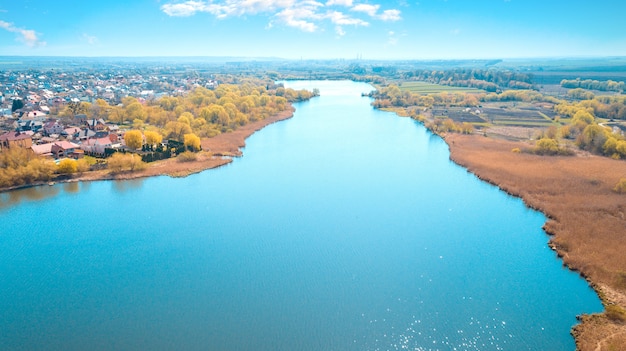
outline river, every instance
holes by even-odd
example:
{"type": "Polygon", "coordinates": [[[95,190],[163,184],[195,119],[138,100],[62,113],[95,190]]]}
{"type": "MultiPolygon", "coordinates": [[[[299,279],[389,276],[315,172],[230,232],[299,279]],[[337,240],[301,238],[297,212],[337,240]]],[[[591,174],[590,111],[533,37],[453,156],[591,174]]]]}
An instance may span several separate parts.
{"type": "Polygon", "coordinates": [[[0,194],[0,350],[494,350],[575,350],[570,331],[578,314],[602,311],[598,297],[578,275],[567,270],[547,246],[548,236],[541,230],[545,217],[451,162],[446,144],[415,121],[371,108],[369,98],[360,95],[373,89],[367,84],[345,81],[291,81],[286,86],[321,90],[321,96],[296,105],[294,118],[268,126],[248,139],[243,157],[226,166],[182,178],[157,177],[141,180],[63,184],[0,194]]]}

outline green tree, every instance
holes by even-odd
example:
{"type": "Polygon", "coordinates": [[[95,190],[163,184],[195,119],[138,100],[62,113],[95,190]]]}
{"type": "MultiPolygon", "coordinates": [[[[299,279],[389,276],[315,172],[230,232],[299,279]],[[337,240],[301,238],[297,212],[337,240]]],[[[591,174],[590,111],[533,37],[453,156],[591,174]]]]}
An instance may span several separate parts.
{"type": "Polygon", "coordinates": [[[12,106],[11,111],[14,112],[19,109],[23,108],[24,104],[23,100],[19,99],[14,99],[12,103],[12,106]]]}

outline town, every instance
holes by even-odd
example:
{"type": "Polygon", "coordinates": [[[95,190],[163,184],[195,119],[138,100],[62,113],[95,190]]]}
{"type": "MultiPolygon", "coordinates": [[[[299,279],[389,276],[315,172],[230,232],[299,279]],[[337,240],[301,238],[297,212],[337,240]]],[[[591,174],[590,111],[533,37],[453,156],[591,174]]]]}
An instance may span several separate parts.
{"type": "Polygon", "coordinates": [[[79,159],[86,155],[104,156],[106,148],[115,149],[122,149],[126,147],[123,136],[132,125],[115,123],[98,116],[93,107],[79,114],[81,106],[97,106],[97,102],[105,102],[111,106],[121,105],[122,99],[132,97],[142,104],[166,96],[181,96],[198,87],[213,89],[218,86],[218,82],[211,78],[201,78],[198,74],[192,75],[157,74],[155,70],[132,71],[127,69],[87,70],[49,70],[36,70],[0,71],[0,151],[5,148],[18,147],[30,149],[37,155],[52,157],[56,160],[67,158],[79,159]]]}

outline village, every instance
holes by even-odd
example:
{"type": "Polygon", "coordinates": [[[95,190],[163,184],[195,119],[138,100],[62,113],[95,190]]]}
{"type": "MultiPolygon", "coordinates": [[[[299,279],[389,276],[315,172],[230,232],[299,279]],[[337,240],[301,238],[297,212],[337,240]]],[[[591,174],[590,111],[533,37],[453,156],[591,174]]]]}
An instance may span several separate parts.
{"type": "Polygon", "coordinates": [[[191,75],[160,74],[152,70],[137,71],[104,69],[81,70],[79,71],[50,69],[45,71],[36,70],[0,71],[0,151],[17,147],[31,150],[34,154],[52,158],[57,162],[64,158],[80,159],[86,155],[100,157],[105,156],[107,150],[126,149],[123,136],[127,130],[132,129],[132,125],[120,124],[83,113],[63,114],[69,106],[77,106],[82,103],[94,104],[99,100],[113,106],[121,105],[122,98],[132,97],[141,103],[167,96],[180,96],[197,87],[215,89],[218,85],[217,80],[191,75]]]}

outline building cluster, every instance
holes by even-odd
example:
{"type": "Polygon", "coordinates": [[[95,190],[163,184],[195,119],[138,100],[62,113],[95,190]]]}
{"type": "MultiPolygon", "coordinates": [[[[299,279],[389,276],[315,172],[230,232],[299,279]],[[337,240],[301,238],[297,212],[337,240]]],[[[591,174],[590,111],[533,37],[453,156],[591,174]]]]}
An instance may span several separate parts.
{"type": "Polygon", "coordinates": [[[110,105],[119,105],[123,98],[131,96],[144,103],[149,100],[167,96],[181,95],[198,86],[213,88],[217,87],[217,82],[211,79],[201,78],[197,75],[157,74],[161,72],[136,70],[116,71],[109,69],[76,71],[51,69],[46,71],[34,70],[10,71],[0,71],[0,151],[13,147],[27,148],[39,155],[52,157],[56,159],[68,157],[79,158],[85,154],[104,155],[106,148],[122,148],[124,128],[101,119],[91,118],[84,114],[61,117],[57,114],[70,104],[85,102],[94,103],[98,99],[104,100],[110,105]]]}

